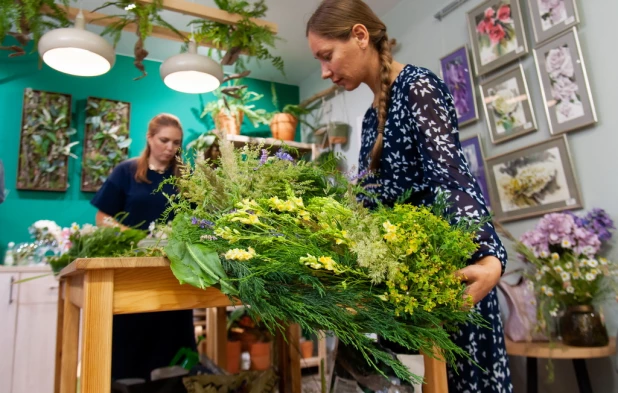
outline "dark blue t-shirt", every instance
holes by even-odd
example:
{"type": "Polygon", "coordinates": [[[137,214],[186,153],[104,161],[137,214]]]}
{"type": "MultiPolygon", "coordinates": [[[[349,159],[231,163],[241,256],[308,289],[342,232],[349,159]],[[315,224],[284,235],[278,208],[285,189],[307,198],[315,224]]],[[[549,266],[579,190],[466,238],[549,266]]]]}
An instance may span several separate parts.
{"type": "MultiPolygon", "coordinates": [[[[147,175],[151,183],[140,183],[135,180],[135,175],[137,167],[137,161],[133,159],[122,162],[115,168],[91,201],[100,211],[113,217],[122,211],[129,214],[121,223],[126,226],[147,229],[151,222],[156,221],[160,218],[169,204],[163,193],[170,195],[177,192],[171,184],[164,185],[162,192],[155,192],[162,181],[172,175],[172,168],[168,169],[166,173],[160,174],[149,169],[147,175]]],[[[168,221],[174,217],[170,215],[168,221]]]]}

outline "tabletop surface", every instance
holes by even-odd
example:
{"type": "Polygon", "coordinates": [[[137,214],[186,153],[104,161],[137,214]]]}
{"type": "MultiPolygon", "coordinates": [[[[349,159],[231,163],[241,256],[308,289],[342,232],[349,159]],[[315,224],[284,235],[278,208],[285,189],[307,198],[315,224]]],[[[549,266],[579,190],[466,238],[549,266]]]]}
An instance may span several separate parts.
{"type": "Polygon", "coordinates": [[[596,358],[612,356],[616,353],[616,337],[610,337],[609,345],[602,347],[581,347],[567,346],[560,342],[512,342],[506,338],[506,344],[507,354],[517,356],[521,356],[537,358],[568,359],[575,359],[596,358]]]}
{"type": "Polygon", "coordinates": [[[82,273],[88,270],[103,269],[127,269],[144,268],[169,267],[170,263],[168,259],[164,257],[113,257],[109,258],[78,258],[62,270],[59,275],[61,277],[82,273]]]}

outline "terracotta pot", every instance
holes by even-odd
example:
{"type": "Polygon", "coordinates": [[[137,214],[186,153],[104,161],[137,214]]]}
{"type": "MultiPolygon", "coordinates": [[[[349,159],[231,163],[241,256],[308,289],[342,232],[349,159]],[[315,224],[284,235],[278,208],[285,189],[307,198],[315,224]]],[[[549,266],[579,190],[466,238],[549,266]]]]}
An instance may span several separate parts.
{"type": "Polygon", "coordinates": [[[224,130],[228,134],[240,135],[241,126],[244,116],[242,112],[237,113],[233,115],[232,114],[228,114],[222,111],[216,116],[215,125],[218,130],[224,130]]]}
{"type": "Polygon", "coordinates": [[[271,342],[256,342],[250,347],[251,370],[265,370],[271,367],[271,342]]]}
{"type": "Polygon", "coordinates": [[[300,349],[302,358],[307,359],[307,358],[311,358],[313,355],[314,344],[313,341],[308,340],[310,341],[304,341],[300,342],[300,349]]]}
{"type": "Polygon", "coordinates": [[[328,125],[327,130],[330,144],[343,144],[347,143],[349,131],[349,125],[345,123],[337,122],[328,125]]]}
{"type": "Polygon", "coordinates": [[[271,121],[270,126],[273,138],[282,140],[291,141],[295,141],[296,132],[296,128],[298,123],[298,119],[294,116],[290,114],[284,113],[279,113],[274,115],[271,121]]]}
{"type": "Polygon", "coordinates": [[[227,365],[226,370],[233,374],[240,372],[241,348],[241,341],[227,341],[227,365]]]}

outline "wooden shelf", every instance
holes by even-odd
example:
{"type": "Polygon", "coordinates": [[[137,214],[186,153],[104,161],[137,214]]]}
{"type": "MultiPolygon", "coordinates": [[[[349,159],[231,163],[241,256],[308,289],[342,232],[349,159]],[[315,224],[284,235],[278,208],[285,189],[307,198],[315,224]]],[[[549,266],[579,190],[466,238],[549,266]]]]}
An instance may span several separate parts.
{"type": "Polygon", "coordinates": [[[318,150],[316,145],[312,143],[305,143],[293,141],[284,141],[271,138],[250,137],[245,135],[239,135],[227,134],[226,136],[227,140],[233,142],[236,147],[241,147],[247,144],[258,144],[262,143],[266,146],[288,146],[297,149],[302,154],[307,153],[311,153],[313,159],[315,158],[318,150]]]}
{"type": "Polygon", "coordinates": [[[602,347],[579,347],[567,346],[560,342],[548,343],[550,342],[513,342],[507,339],[506,344],[507,354],[517,356],[521,356],[535,358],[570,359],[577,359],[596,358],[612,356],[616,353],[616,338],[611,336],[608,346],[602,347]]]}

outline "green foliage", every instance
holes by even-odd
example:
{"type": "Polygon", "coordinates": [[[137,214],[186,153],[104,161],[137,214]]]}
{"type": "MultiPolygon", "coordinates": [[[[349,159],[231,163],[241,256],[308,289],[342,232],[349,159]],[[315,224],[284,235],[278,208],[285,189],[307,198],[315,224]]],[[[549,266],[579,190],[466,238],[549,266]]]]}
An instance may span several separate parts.
{"type": "Polygon", "coordinates": [[[214,91],[215,100],[208,102],[204,107],[202,111],[201,117],[210,116],[214,123],[218,115],[222,112],[235,118],[241,113],[256,127],[260,124],[268,124],[269,120],[265,109],[256,109],[254,102],[259,101],[264,96],[255,92],[249,91],[246,85],[240,85],[240,79],[234,79],[234,80],[214,91]],[[224,91],[231,88],[235,91],[231,94],[225,94],[224,91]]]}
{"type": "Polygon", "coordinates": [[[5,47],[0,47],[0,49],[10,50],[14,52],[11,56],[17,56],[25,53],[25,47],[31,39],[34,41],[33,49],[36,50],[38,42],[42,35],[48,30],[63,27],[67,27],[71,25],[64,7],[69,7],[70,0],[63,0],[56,2],[53,0],[0,0],[0,45],[7,35],[13,35],[18,41],[21,46],[5,47]],[[45,7],[51,11],[46,14],[42,14],[41,9],[45,7]]]}
{"type": "Polygon", "coordinates": [[[129,104],[124,102],[93,98],[89,98],[86,105],[86,132],[84,154],[84,163],[82,179],[82,191],[97,191],[115,167],[127,157],[128,149],[132,141],[129,137],[129,104]]]}
{"type": "Polygon", "coordinates": [[[138,243],[147,236],[147,232],[136,229],[128,229],[123,231],[118,227],[91,227],[91,230],[85,231],[76,231],[71,234],[69,238],[71,245],[70,249],[61,256],[51,258],[49,262],[53,270],[56,274],[77,258],[115,257],[125,255],[136,248],[138,243]]]}
{"type": "Polygon", "coordinates": [[[465,322],[483,324],[478,314],[468,311],[464,297],[464,286],[453,273],[467,264],[467,260],[477,247],[473,240],[477,225],[466,223],[454,226],[425,208],[402,204],[392,208],[381,206],[374,212],[366,209],[355,200],[361,189],[349,183],[342,174],[334,170],[333,159],[326,158],[322,166],[290,160],[290,156],[281,152],[270,158],[261,146],[233,150],[231,143],[224,140],[219,141],[222,155],[216,169],[206,163],[184,169],[176,182],[180,197],[169,199],[176,214],[166,251],[178,280],[200,287],[215,285],[247,305],[252,316],[259,319],[271,330],[279,328],[280,321],[297,322],[309,335],[321,330],[330,330],[343,342],[358,349],[368,363],[374,367],[384,363],[403,379],[414,378],[404,366],[371,343],[364,333],[374,332],[411,350],[420,350],[431,353],[434,346],[442,349],[446,360],[453,363],[456,356],[468,357],[466,350],[452,343],[448,331],[465,322]]]}
{"type": "Polygon", "coordinates": [[[313,131],[315,131],[316,127],[308,122],[306,119],[308,115],[312,113],[315,110],[319,108],[321,102],[317,102],[312,105],[308,107],[301,106],[296,104],[288,104],[281,108],[279,104],[276,88],[276,86],[273,82],[271,85],[271,90],[272,102],[276,110],[266,115],[270,120],[276,113],[285,113],[290,114],[297,118],[300,122],[308,127],[313,131]]]}
{"type": "MultiPolygon", "coordinates": [[[[223,49],[227,52],[222,61],[224,65],[236,64],[236,71],[246,70],[246,65],[244,61],[239,55],[243,52],[259,61],[270,61],[276,69],[284,73],[284,63],[281,57],[272,55],[271,50],[275,48],[275,43],[279,39],[270,29],[256,24],[250,19],[264,17],[268,8],[264,0],[260,0],[252,4],[243,0],[215,0],[216,5],[221,9],[231,13],[239,15],[243,18],[233,25],[201,19],[192,21],[191,24],[196,26],[197,31],[193,34],[196,42],[206,41],[214,45],[221,58],[223,49]]],[[[211,48],[209,55],[213,54],[211,48]]]]}
{"type": "Polygon", "coordinates": [[[70,128],[70,120],[71,116],[70,99],[67,95],[37,91],[27,88],[24,95],[24,114],[20,146],[18,186],[21,189],[64,190],[68,187],[67,178],[68,156],[76,158],[70,149],[79,142],[71,142],[69,138],[76,133],[75,129],[70,128]]]}

